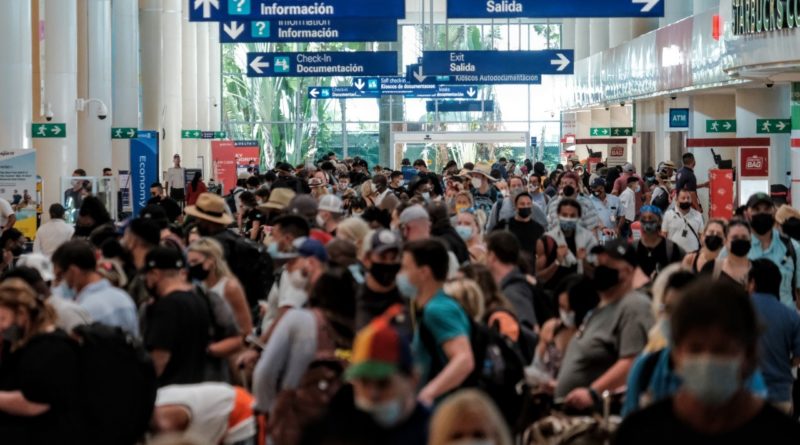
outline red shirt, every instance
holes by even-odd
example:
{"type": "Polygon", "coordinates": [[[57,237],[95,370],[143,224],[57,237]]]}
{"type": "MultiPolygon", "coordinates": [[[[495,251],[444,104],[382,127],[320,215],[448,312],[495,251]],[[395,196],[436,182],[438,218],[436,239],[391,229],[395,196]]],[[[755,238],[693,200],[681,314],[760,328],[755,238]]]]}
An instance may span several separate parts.
{"type": "Polygon", "coordinates": [[[203,181],[198,182],[197,190],[193,190],[191,182],[187,184],[186,191],[186,201],[187,205],[195,205],[196,202],[200,194],[207,192],[207,188],[203,181]]]}

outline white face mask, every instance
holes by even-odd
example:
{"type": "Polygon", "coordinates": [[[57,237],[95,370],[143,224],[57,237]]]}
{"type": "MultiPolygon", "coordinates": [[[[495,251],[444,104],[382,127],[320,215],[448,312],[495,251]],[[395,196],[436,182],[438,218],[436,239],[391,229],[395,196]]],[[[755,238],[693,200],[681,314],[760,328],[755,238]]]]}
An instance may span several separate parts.
{"type": "Polygon", "coordinates": [[[293,271],[288,272],[287,277],[292,286],[298,289],[304,289],[308,282],[308,278],[304,276],[302,269],[299,268],[293,271]]]}
{"type": "Polygon", "coordinates": [[[472,186],[477,189],[481,187],[482,183],[482,180],[479,178],[472,178],[471,181],[472,186]]]}
{"type": "Polygon", "coordinates": [[[321,215],[316,215],[316,223],[319,228],[324,228],[325,224],[325,220],[323,219],[321,215]]]}
{"type": "Polygon", "coordinates": [[[575,327],[575,315],[574,311],[566,311],[562,309],[559,309],[559,313],[561,321],[566,327],[570,328],[575,327]]]}

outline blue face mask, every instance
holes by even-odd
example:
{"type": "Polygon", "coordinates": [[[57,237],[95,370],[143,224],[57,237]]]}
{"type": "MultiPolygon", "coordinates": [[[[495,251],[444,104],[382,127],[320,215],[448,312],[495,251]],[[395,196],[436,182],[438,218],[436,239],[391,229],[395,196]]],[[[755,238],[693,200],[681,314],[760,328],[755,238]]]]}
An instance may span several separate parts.
{"type": "Polygon", "coordinates": [[[718,406],[730,400],[741,387],[741,360],[736,358],[721,358],[704,354],[702,355],[693,355],[685,358],[678,374],[682,379],[683,383],[682,387],[700,401],[709,406],[718,406]]]}
{"type": "Polygon", "coordinates": [[[356,398],[354,403],[358,409],[366,413],[380,426],[384,428],[390,428],[399,424],[403,416],[403,405],[401,399],[391,400],[381,404],[374,404],[366,402],[356,398]]]}
{"type": "Polygon", "coordinates": [[[577,227],[577,218],[559,218],[559,222],[562,232],[570,232],[570,233],[575,231],[577,227]]]}
{"type": "Polygon", "coordinates": [[[671,333],[671,325],[669,319],[663,317],[659,323],[659,329],[661,334],[668,345],[672,346],[671,333]]]}
{"type": "Polygon", "coordinates": [[[460,225],[455,227],[455,229],[458,234],[461,238],[462,240],[467,241],[472,238],[473,232],[472,227],[470,226],[464,226],[460,225]]]}
{"type": "Polygon", "coordinates": [[[398,289],[399,293],[404,297],[410,300],[414,298],[418,293],[417,287],[412,284],[408,278],[407,274],[403,273],[399,273],[396,277],[396,282],[398,289]]]}
{"type": "Polygon", "coordinates": [[[273,258],[274,258],[279,255],[278,243],[274,242],[273,242],[268,245],[267,249],[267,253],[273,258]]]}

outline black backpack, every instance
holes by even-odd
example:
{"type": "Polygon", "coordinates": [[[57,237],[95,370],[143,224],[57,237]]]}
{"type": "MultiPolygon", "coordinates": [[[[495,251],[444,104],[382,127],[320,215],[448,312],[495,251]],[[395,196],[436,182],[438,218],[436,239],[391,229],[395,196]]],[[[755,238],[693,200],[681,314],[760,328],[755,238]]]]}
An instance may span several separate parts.
{"type": "Polygon", "coordinates": [[[273,260],[267,252],[266,246],[236,235],[226,229],[213,237],[220,242],[225,250],[226,260],[232,272],[238,279],[244,288],[247,300],[251,309],[257,313],[258,301],[266,298],[274,282],[274,269],[273,260]]]}
{"type": "Polygon", "coordinates": [[[651,205],[652,205],[658,208],[664,213],[670,205],[670,199],[669,192],[663,187],[659,186],[658,188],[662,190],[665,193],[660,194],[652,200],[651,205]]]}
{"type": "Polygon", "coordinates": [[[99,323],[75,327],[73,333],[80,337],[78,350],[81,369],[81,392],[85,395],[82,401],[85,424],[91,426],[85,430],[86,437],[85,444],[97,445],[104,444],[133,445],[141,440],[148,428],[155,404],[157,388],[156,372],[151,358],[140,342],[117,327],[112,327],[99,323]]]}
{"type": "Polygon", "coordinates": [[[239,212],[237,210],[236,199],[238,195],[245,191],[244,189],[239,189],[232,192],[224,197],[226,204],[230,210],[233,215],[235,215],[239,212]]]}
{"type": "MultiPolygon", "coordinates": [[[[520,427],[518,423],[526,398],[529,394],[524,374],[525,362],[515,344],[496,330],[470,320],[470,340],[475,366],[472,372],[460,386],[480,389],[492,398],[510,427],[516,431],[520,427]]],[[[438,354],[438,347],[432,333],[420,319],[419,330],[420,340],[432,359],[428,378],[434,378],[445,366],[438,354]]]]}

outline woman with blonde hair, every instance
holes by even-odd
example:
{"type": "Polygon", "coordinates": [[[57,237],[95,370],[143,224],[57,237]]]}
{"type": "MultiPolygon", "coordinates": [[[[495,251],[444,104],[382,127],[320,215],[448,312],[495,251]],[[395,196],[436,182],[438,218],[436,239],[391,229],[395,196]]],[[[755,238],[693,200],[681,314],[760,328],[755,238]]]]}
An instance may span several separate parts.
{"type": "Polygon", "coordinates": [[[250,333],[253,327],[252,316],[245,295],[243,287],[239,281],[233,274],[226,263],[223,249],[220,243],[214,239],[206,237],[197,240],[189,246],[187,256],[190,278],[199,282],[208,290],[224,298],[232,310],[237,324],[242,334],[250,333]]]}
{"type": "Polygon", "coordinates": [[[459,302],[469,316],[477,323],[482,323],[485,312],[485,302],[482,290],[474,280],[464,278],[450,280],[444,284],[444,290],[446,294],[452,297],[459,302]]]}
{"type": "Polygon", "coordinates": [[[485,263],[488,252],[483,235],[482,224],[476,212],[472,209],[468,209],[456,214],[455,230],[466,244],[468,249],[471,263],[485,263]]]}
{"type": "Polygon", "coordinates": [[[482,443],[496,445],[512,445],[512,439],[508,428],[498,409],[489,397],[479,390],[466,389],[457,392],[443,401],[435,412],[430,423],[428,445],[450,445],[462,443],[482,443]]]}
{"type": "Polygon", "coordinates": [[[3,356],[5,389],[0,392],[0,412],[6,420],[2,438],[2,443],[29,444],[59,443],[70,444],[79,444],[82,430],[80,403],[82,396],[79,389],[81,371],[75,341],[55,326],[56,315],[51,306],[42,299],[38,298],[36,292],[20,278],[8,278],[0,286],[0,332],[11,345],[10,357],[3,356]]]}
{"type": "Polygon", "coordinates": [[[356,246],[358,254],[361,254],[365,239],[370,231],[369,224],[360,217],[350,217],[341,221],[337,227],[336,238],[351,242],[356,246]]]}

